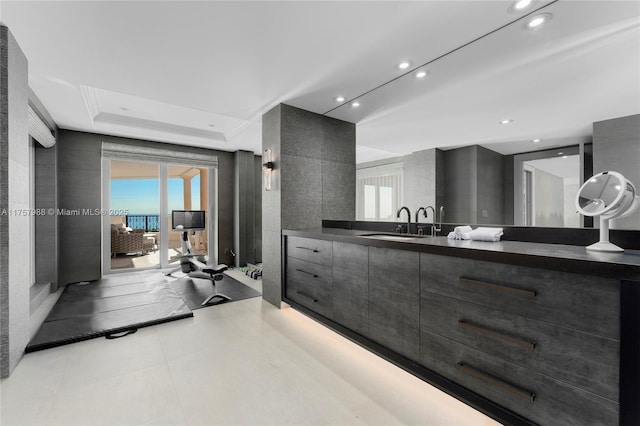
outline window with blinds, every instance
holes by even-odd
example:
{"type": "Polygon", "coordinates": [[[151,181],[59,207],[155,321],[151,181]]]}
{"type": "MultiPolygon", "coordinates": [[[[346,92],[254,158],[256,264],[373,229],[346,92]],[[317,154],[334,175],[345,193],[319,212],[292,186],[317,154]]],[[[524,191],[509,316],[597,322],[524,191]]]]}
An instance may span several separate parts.
{"type": "Polygon", "coordinates": [[[385,165],[370,167],[356,170],[356,219],[368,221],[395,221],[397,209],[402,205],[402,189],[403,163],[395,163],[385,165]]]}

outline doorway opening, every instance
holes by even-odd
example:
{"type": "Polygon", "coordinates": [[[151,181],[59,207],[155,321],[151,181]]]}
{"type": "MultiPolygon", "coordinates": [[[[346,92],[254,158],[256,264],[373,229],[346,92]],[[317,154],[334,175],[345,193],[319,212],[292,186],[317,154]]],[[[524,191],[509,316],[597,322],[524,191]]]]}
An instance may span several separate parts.
{"type": "Polygon", "coordinates": [[[214,231],[210,200],[214,195],[210,182],[211,167],[147,161],[137,161],[114,159],[105,159],[103,163],[103,174],[105,181],[105,193],[103,197],[103,204],[109,213],[105,218],[103,275],[115,272],[160,268],[167,268],[178,263],[181,255],[180,233],[171,231],[171,210],[205,210],[206,218],[206,226],[204,230],[190,233],[189,238],[196,253],[206,255],[210,253],[210,235],[214,231]]]}
{"type": "Polygon", "coordinates": [[[580,156],[576,154],[566,154],[562,151],[553,157],[523,161],[523,194],[522,223],[526,226],[555,227],[581,227],[581,219],[575,208],[575,197],[580,185],[580,156]]]}

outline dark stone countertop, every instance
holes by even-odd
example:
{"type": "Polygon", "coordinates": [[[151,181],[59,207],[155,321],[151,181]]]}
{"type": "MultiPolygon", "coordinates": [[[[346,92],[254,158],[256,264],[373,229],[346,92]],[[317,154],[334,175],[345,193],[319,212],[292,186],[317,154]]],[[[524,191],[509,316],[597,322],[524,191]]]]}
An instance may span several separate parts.
{"type": "Polygon", "coordinates": [[[320,239],[371,246],[452,256],[569,272],[610,277],[640,281],[640,250],[627,250],[622,253],[588,252],[585,247],[568,245],[507,241],[493,242],[450,240],[445,237],[415,236],[415,239],[407,241],[391,241],[365,237],[371,234],[388,234],[381,232],[327,228],[298,230],[282,230],[283,235],[320,239]]]}

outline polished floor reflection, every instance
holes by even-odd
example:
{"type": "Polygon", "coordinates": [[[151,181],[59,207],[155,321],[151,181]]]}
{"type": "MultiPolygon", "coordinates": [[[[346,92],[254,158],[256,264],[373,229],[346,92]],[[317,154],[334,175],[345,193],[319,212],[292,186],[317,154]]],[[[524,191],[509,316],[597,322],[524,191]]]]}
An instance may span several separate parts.
{"type": "MultiPolygon", "coordinates": [[[[337,425],[366,424],[382,425],[405,424],[434,425],[494,425],[492,420],[347,340],[292,309],[278,310],[258,297],[196,311],[193,318],[141,329],[135,334],[116,340],[95,339],[26,355],[10,378],[1,382],[0,425],[182,425],[333,424],[337,425]]],[[[260,291],[260,282],[244,277],[245,282],[260,291]]],[[[241,271],[230,271],[234,278],[243,279],[241,271]]]]}

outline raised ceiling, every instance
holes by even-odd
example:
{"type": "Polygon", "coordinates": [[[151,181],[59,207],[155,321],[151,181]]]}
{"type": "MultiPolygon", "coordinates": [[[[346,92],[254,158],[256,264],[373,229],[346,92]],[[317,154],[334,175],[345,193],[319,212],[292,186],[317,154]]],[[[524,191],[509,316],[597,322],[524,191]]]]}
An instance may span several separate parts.
{"type": "Polygon", "coordinates": [[[518,21],[433,63],[421,89],[409,75],[364,96],[357,114],[345,107],[335,109],[337,94],[351,100],[403,74],[395,65],[406,58],[416,67],[520,18],[510,8],[512,1],[377,1],[331,2],[105,1],[2,1],[0,20],[11,30],[29,60],[29,84],[59,126],[64,128],[233,151],[240,149],[261,152],[261,115],[280,102],[357,123],[358,162],[398,155],[422,149],[480,143],[499,151],[525,150],[528,137],[563,141],[587,138],[591,121],[640,112],[638,2],[590,1],[533,2],[533,9],[546,6],[555,14],[546,29],[526,33],[518,21]],[[516,121],[499,129],[496,121],[508,116],[516,121]]]}

